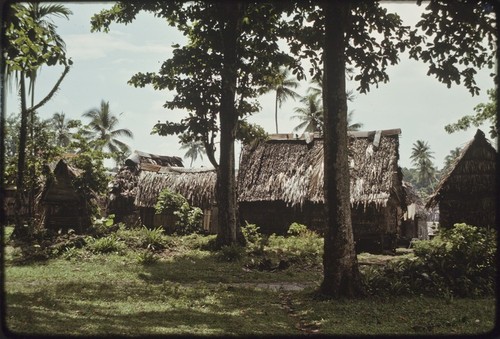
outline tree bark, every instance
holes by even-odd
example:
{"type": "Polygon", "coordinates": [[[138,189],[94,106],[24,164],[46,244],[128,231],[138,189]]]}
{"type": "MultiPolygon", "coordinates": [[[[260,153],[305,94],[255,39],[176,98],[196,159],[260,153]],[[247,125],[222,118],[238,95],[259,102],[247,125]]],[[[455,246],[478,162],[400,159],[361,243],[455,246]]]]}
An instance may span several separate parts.
{"type": "Polygon", "coordinates": [[[323,258],[324,278],[320,288],[320,293],[334,298],[345,297],[354,297],[362,294],[361,281],[354,244],[351,217],[350,194],[350,181],[348,161],[347,112],[347,98],[345,88],[345,34],[348,15],[350,14],[350,7],[347,1],[324,2],[325,23],[323,97],[324,109],[324,174],[326,233],[324,239],[324,254],[323,258]]]}
{"type": "Polygon", "coordinates": [[[19,143],[18,156],[16,185],[15,204],[15,227],[12,236],[16,238],[21,238],[27,236],[27,230],[24,226],[24,223],[22,218],[21,211],[25,205],[24,196],[24,174],[26,154],[27,132],[27,127],[28,113],[26,101],[26,93],[24,72],[21,72],[20,77],[20,87],[19,91],[21,106],[21,117],[20,126],[19,143]]]}
{"type": "Polygon", "coordinates": [[[239,35],[239,27],[241,19],[243,6],[241,2],[235,1],[223,2],[218,4],[221,15],[220,19],[221,25],[221,37],[223,45],[223,66],[221,77],[222,86],[220,110],[220,158],[217,173],[218,220],[218,224],[219,230],[216,242],[218,246],[230,245],[238,243],[237,228],[237,213],[235,167],[235,155],[234,148],[236,131],[238,119],[238,115],[235,105],[235,100],[237,80],[237,63],[238,59],[237,46],[237,39],[239,35]]]}

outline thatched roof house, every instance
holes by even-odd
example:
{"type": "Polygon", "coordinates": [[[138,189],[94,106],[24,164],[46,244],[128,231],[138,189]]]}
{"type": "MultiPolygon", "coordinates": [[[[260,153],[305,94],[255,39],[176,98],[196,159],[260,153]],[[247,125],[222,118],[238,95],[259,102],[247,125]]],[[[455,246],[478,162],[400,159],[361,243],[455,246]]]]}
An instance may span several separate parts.
{"type": "Polygon", "coordinates": [[[75,179],[79,178],[83,173],[83,171],[71,166],[63,159],[48,165],[48,174],[40,195],[37,200],[37,204],[41,214],[41,224],[44,228],[56,231],[60,229],[65,231],[72,229],[80,233],[87,229],[91,224],[90,197],[86,197],[75,185],[75,179]]]}
{"type": "Polygon", "coordinates": [[[158,172],[162,167],[167,166],[183,167],[182,159],[175,156],[165,156],[152,154],[138,151],[134,151],[125,161],[125,164],[120,169],[108,186],[108,194],[107,213],[115,215],[115,221],[123,221],[130,215],[134,220],[137,211],[134,205],[134,201],[137,193],[137,184],[140,173],[144,171],[151,172],[158,172]]]}
{"type": "Polygon", "coordinates": [[[178,193],[185,197],[191,206],[200,207],[204,212],[204,229],[213,232],[216,224],[215,198],[216,174],[215,170],[211,169],[191,169],[176,167],[161,167],[159,171],[155,172],[144,171],[139,175],[135,200],[135,206],[140,209],[141,223],[149,227],[160,226],[168,227],[173,221],[170,215],[156,215],[154,208],[157,202],[159,194],[166,188],[173,192],[178,193]]]}
{"type": "Polygon", "coordinates": [[[422,240],[429,239],[427,227],[427,215],[423,201],[418,194],[418,193],[409,182],[403,181],[403,188],[405,192],[405,202],[407,207],[403,215],[399,236],[402,243],[408,245],[411,240],[416,238],[422,240]]]}
{"type": "MultiPolygon", "coordinates": [[[[242,151],[238,178],[238,198],[240,209],[240,219],[260,225],[263,232],[284,233],[292,221],[300,222],[320,231],[324,228],[324,199],[323,140],[318,136],[307,136],[299,138],[293,135],[277,135],[255,145],[246,145],[242,151]]],[[[398,166],[400,129],[365,132],[349,132],[350,191],[354,234],[359,246],[366,240],[370,244],[377,243],[379,247],[391,247],[397,235],[399,219],[405,206],[404,194],[402,186],[402,173],[398,166]]]]}
{"type": "Polygon", "coordinates": [[[456,223],[465,223],[476,226],[487,227],[495,227],[496,223],[496,166],[497,152],[488,141],[482,131],[478,129],[473,139],[463,149],[449,170],[441,179],[437,186],[435,191],[426,204],[426,208],[431,208],[439,204],[440,219],[439,226],[445,228],[450,228],[456,223]]]}

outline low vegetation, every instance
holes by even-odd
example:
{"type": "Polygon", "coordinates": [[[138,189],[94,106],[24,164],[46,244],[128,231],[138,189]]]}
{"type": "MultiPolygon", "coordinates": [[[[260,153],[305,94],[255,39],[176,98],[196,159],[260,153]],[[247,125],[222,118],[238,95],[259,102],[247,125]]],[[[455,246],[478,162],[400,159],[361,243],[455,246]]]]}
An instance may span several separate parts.
{"type": "Polygon", "coordinates": [[[308,333],[333,334],[484,334],[494,328],[495,302],[490,286],[491,262],[493,234],[465,225],[460,225],[434,240],[418,244],[413,254],[400,250],[398,256],[378,256],[362,253],[358,257],[369,294],[363,299],[332,301],[323,298],[315,292],[321,280],[322,238],[302,225],[292,223],[287,236],[262,235],[256,225],[249,224],[242,228],[248,245],[244,248],[230,247],[214,250],[215,236],[198,234],[180,235],[166,235],[162,229],[128,228],[122,224],[114,225],[108,220],[99,220],[92,235],[63,234],[54,239],[42,239],[35,244],[14,243],[8,239],[12,228],[6,226],[5,270],[6,324],[10,331],[24,334],[93,335],[166,335],[170,334],[201,335],[292,335],[308,333]],[[462,272],[469,281],[450,285],[441,271],[434,267],[440,262],[447,267],[457,266],[453,272],[462,272]],[[415,276],[425,277],[425,272],[436,284],[425,284],[425,278],[418,280],[415,276]],[[437,289],[447,287],[447,292],[433,294],[437,289]],[[470,241],[476,241],[478,246],[462,246],[470,241]],[[474,284],[479,290],[462,288],[474,284]],[[466,264],[463,255],[470,257],[466,264]]]}

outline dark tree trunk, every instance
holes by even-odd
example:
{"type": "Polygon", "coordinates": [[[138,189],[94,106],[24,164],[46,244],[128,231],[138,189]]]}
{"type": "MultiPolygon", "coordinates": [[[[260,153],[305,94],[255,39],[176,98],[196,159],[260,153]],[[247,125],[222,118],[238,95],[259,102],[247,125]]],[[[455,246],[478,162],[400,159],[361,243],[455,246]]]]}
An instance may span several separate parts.
{"type": "Polygon", "coordinates": [[[347,99],[345,87],[345,42],[346,20],[350,12],[349,3],[345,1],[324,2],[325,18],[324,73],[323,84],[324,120],[324,165],[325,213],[327,230],[324,239],[324,279],[320,288],[321,293],[335,298],[344,297],[353,297],[362,293],[361,280],[354,244],[351,219],[350,196],[350,186],[348,160],[347,113],[347,99]]]}
{"type": "Polygon", "coordinates": [[[238,59],[237,46],[237,39],[239,35],[239,29],[243,8],[242,3],[235,1],[219,3],[219,7],[221,16],[221,37],[223,45],[223,66],[221,78],[222,86],[220,112],[220,159],[217,171],[217,199],[219,211],[218,216],[219,231],[217,237],[217,241],[218,246],[236,244],[238,239],[235,168],[235,155],[234,148],[236,131],[238,119],[238,114],[235,107],[235,101],[237,78],[237,63],[238,59]]]}
{"type": "Polygon", "coordinates": [[[28,113],[26,99],[26,92],[24,75],[21,71],[20,80],[20,90],[19,90],[21,105],[21,118],[20,125],[19,144],[18,155],[16,187],[15,202],[15,226],[12,237],[21,238],[27,235],[27,229],[25,228],[21,212],[24,208],[25,203],[24,198],[24,175],[26,154],[27,132],[27,127],[28,113]]]}
{"type": "Polygon", "coordinates": [[[277,135],[279,133],[278,130],[278,93],[276,90],[276,94],[275,109],[275,119],[276,131],[277,135]]]}

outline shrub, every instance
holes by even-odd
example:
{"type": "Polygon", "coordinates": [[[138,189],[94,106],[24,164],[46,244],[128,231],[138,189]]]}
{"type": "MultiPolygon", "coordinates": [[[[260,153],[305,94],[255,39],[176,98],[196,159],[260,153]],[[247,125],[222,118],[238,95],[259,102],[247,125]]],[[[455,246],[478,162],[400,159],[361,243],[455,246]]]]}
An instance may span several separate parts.
{"type": "Polygon", "coordinates": [[[159,260],[159,257],[153,252],[149,250],[145,250],[138,253],[137,258],[138,263],[144,265],[149,265],[155,263],[159,260]]]}
{"type": "Polygon", "coordinates": [[[266,240],[260,232],[260,228],[257,225],[246,222],[245,226],[241,227],[242,233],[244,236],[246,241],[247,251],[254,254],[259,254],[263,253],[265,244],[266,244],[266,240]]]}
{"type": "Polygon", "coordinates": [[[375,293],[384,290],[393,293],[398,293],[404,291],[410,293],[422,293],[452,297],[457,296],[463,297],[493,294],[495,289],[496,263],[496,231],[462,224],[455,224],[453,228],[448,230],[441,230],[440,235],[429,241],[420,241],[415,244],[414,258],[410,258],[389,264],[378,272],[367,270],[365,274],[365,281],[370,291],[375,293]]]}
{"type": "Polygon", "coordinates": [[[157,202],[155,206],[155,210],[156,214],[169,213],[173,213],[178,219],[175,223],[175,232],[180,235],[183,235],[193,233],[198,233],[203,231],[202,223],[203,221],[203,213],[201,209],[197,207],[191,207],[188,202],[187,199],[180,194],[172,192],[168,189],[164,189],[160,194],[157,202]]]}
{"type": "Polygon", "coordinates": [[[111,231],[111,227],[115,224],[114,223],[115,214],[111,214],[106,217],[96,218],[93,222],[92,227],[95,234],[100,235],[109,233],[111,231]]]}
{"type": "Polygon", "coordinates": [[[140,229],[139,233],[140,239],[139,237],[140,246],[144,248],[149,248],[153,250],[157,250],[165,248],[167,241],[166,237],[165,237],[163,228],[160,227],[152,229],[149,229],[144,226],[140,229]]]}
{"type": "Polygon", "coordinates": [[[298,236],[305,235],[309,232],[310,232],[307,227],[308,226],[295,222],[289,226],[289,228],[286,234],[293,236],[298,236]]]}
{"type": "Polygon", "coordinates": [[[87,238],[87,246],[89,250],[95,253],[102,253],[121,252],[124,248],[124,243],[119,240],[115,234],[110,235],[105,237],[95,239],[91,237],[87,238]]]}
{"type": "Polygon", "coordinates": [[[238,261],[242,259],[244,254],[244,248],[238,245],[234,244],[233,244],[229,246],[222,246],[220,250],[217,255],[218,259],[221,261],[227,261],[229,262],[238,261]]]}
{"type": "Polygon", "coordinates": [[[285,257],[289,260],[302,264],[315,266],[321,263],[323,250],[323,240],[316,232],[309,230],[305,225],[294,223],[290,227],[288,233],[292,235],[288,237],[278,236],[274,234],[269,237],[268,242],[269,251],[277,253],[281,257],[285,257]]]}

